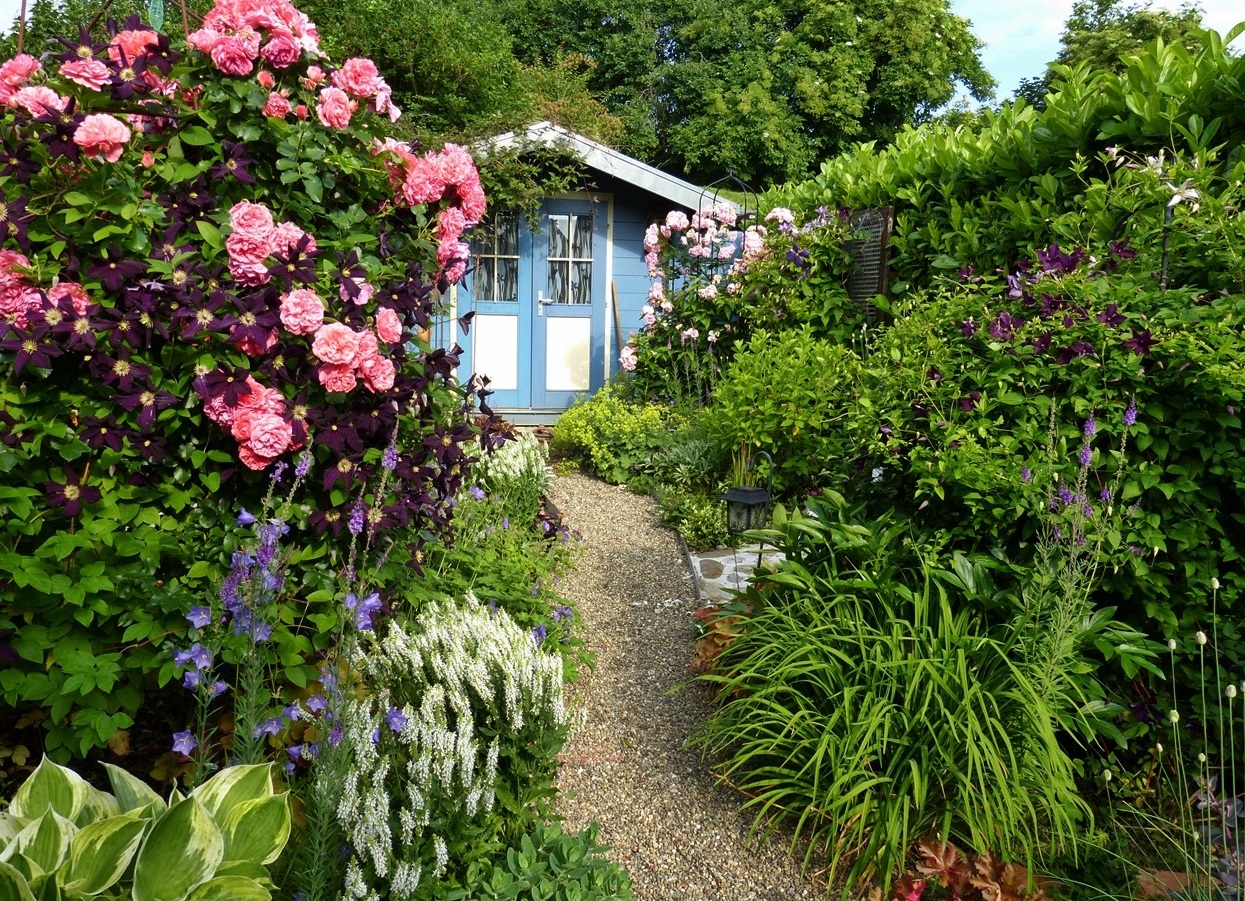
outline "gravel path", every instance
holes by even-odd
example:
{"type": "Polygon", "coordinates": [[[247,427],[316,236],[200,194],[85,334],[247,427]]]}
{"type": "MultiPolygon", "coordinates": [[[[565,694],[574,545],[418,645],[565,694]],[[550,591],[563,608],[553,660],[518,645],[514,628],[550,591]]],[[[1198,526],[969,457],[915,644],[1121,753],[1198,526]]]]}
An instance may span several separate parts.
{"type": "Polygon", "coordinates": [[[558,477],[551,495],[570,526],[584,535],[577,569],[561,582],[562,592],[583,615],[586,644],[596,653],[596,666],[576,687],[574,705],[583,721],[572,734],[562,756],[560,809],[568,828],[581,829],[593,820],[601,823],[601,838],[632,874],[637,901],[779,901],[825,897],[801,876],[780,842],[765,842],[758,850],[746,835],[748,822],[738,814],[739,797],[716,783],[698,754],[683,747],[690,733],[712,708],[708,688],[696,683],[671,692],[688,680],[695,633],[690,614],[696,606],[691,579],[675,535],[657,524],[652,500],[577,474],[558,477]]]}

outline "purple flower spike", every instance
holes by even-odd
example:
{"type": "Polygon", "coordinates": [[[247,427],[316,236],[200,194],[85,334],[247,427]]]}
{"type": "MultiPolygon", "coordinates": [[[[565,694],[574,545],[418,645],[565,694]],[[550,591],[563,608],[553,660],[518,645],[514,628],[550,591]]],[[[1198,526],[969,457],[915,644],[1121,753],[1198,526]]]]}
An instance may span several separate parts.
{"type": "Polygon", "coordinates": [[[304,452],[298,459],[295,469],[295,476],[300,479],[305,478],[310,470],[312,461],[312,458],[309,452],[304,452]]]}
{"type": "Polygon", "coordinates": [[[1123,422],[1126,427],[1130,427],[1135,424],[1137,416],[1137,409],[1134,401],[1131,400],[1123,416],[1123,422]]]}
{"type": "Polygon", "coordinates": [[[193,736],[190,730],[173,733],[173,740],[172,750],[176,753],[188,756],[194,751],[198,744],[197,740],[193,736]]]}
{"type": "Polygon", "coordinates": [[[1083,428],[1083,433],[1085,437],[1090,438],[1096,434],[1097,426],[1095,419],[1092,413],[1085,422],[1083,428]]]}
{"type": "Polygon", "coordinates": [[[1089,466],[1092,459],[1092,448],[1088,443],[1082,446],[1078,458],[1079,464],[1083,467],[1089,466]]]}
{"type": "Polygon", "coordinates": [[[1109,503],[1112,498],[1112,492],[1109,488],[1104,487],[1100,492],[1099,496],[1102,501],[1109,503]]]}
{"type": "Polygon", "coordinates": [[[1022,467],[1021,474],[1022,480],[1026,483],[1032,482],[1033,475],[1031,470],[1026,466],[1022,467]]]}
{"type": "Polygon", "coordinates": [[[396,447],[390,445],[384,452],[382,456],[382,466],[387,470],[393,472],[397,467],[399,459],[396,447]]]}

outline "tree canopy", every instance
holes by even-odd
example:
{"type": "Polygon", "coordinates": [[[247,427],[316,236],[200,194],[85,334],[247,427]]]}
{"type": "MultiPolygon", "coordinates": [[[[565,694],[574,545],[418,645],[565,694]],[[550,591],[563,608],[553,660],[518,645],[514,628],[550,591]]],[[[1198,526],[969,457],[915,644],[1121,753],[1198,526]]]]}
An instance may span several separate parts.
{"type": "Polygon", "coordinates": [[[1151,8],[1149,2],[1128,4],[1123,0],[1077,0],[1061,34],[1061,46],[1058,54],[1041,76],[1023,80],[1015,95],[1040,108],[1044,105],[1044,97],[1058,75],[1052,67],[1059,65],[1073,67],[1084,64],[1095,70],[1119,73],[1125,69],[1124,59],[1160,37],[1166,44],[1181,44],[1193,51],[1200,45],[1196,35],[1202,26],[1202,12],[1194,3],[1186,2],[1176,12],[1151,8]]]}

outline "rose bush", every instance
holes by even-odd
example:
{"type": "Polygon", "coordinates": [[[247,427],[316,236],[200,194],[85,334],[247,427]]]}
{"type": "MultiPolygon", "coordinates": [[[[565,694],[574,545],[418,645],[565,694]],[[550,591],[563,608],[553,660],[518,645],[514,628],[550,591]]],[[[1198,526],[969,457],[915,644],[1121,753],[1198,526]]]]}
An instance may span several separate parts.
{"type": "Polygon", "coordinates": [[[472,398],[452,379],[459,349],[430,347],[426,332],[440,312],[438,294],[463,275],[469,255],[461,233],[484,214],[485,199],[470,154],[454,145],[429,153],[383,136],[400,114],[374,64],[362,58],[335,65],[320,52],[316,27],[286,0],[220,0],[182,47],[137,21],[110,25],[106,44],[83,32],[52,58],[17,57],[0,65],[0,503],[7,512],[0,529],[0,695],[5,705],[44,720],[48,752],[60,759],[84,753],[130,725],[147,689],[173,675],[160,650],[185,631],[184,614],[228,572],[236,509],[257,502],[297,456],[313,467],[306,501],[296,508],[299,580],[273,634],[285,679],[304,685],[339,616],[328,588],[337,560],[332,542],[357,504],[370,510],[367,530],[393,529],[399,558],[418,566],[422,544],[444,530],[475,441],[490,441],[460,415],[472,398]],[[397,459],[385,503],[374,504],[369,485],[386,449],[397,459]]]}

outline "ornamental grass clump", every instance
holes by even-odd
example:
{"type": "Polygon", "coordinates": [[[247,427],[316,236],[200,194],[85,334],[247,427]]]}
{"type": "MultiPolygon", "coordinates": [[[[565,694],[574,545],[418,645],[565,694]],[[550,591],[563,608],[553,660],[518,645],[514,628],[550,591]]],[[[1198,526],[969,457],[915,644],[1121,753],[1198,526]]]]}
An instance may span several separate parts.
{"type": "Polygon", "coordinates": [[[344,781],[329,788],[337,793],[337,821],[350,847],[345,876],[345,898],[436,898],[440,887],[463,880],[468,866],[519,840],[524,831],[551,811],[555,755],[565,736],[567,720],[563,706],[561,657],[541,650],[537,640],[502,611],[490,609],[469,596],[465,602],[433,601],[405,628],[393,622],[381,638],[361,640],[349,663],[367,692],[345,699],[339,753],[344,761],[344,781]]]}
{"type": "MultiPolygon", "coordinates": [[[[87,752],[133,724],[166,637],[184,631],[184,612],[222,580],[231,567],[228,530],[239,507],[255,509],[266,488],[261,474],[308,453],[317,473],[291,526],[305,561],[331,557],[331,541],[346,531],[361,485],[372,484],[386,448],[396,448],[392,498],[377,508],[377,527],[412,531],[408,556],[418,565],[423,542],[445,532],[479,433],[462,414],[471,396],[454,378],[458,347],[432,348],[424,337],[446,290],[463,275],[469,258],[463,232],[484,215],[485,199],[471,156],[454,144],[427,153],[385,136],[399,113],[375,64],[360,58],[334,62],[321,51],[316,27],[287,0],[219,0],[183,45],[135,20],[109,24],[105,41],[83,31],[58,54],[0,62],[0,359],[0,501],[11,514],[0,526],[0,651],[16,653],[0,687],[7,708],[44,707],[47,751],[60,759],[87,752]]],[[[335,560],[289,591],[307,602],[273,617],[273,640],[292,680],[335,630],[329,585],[335,560]]]]}

